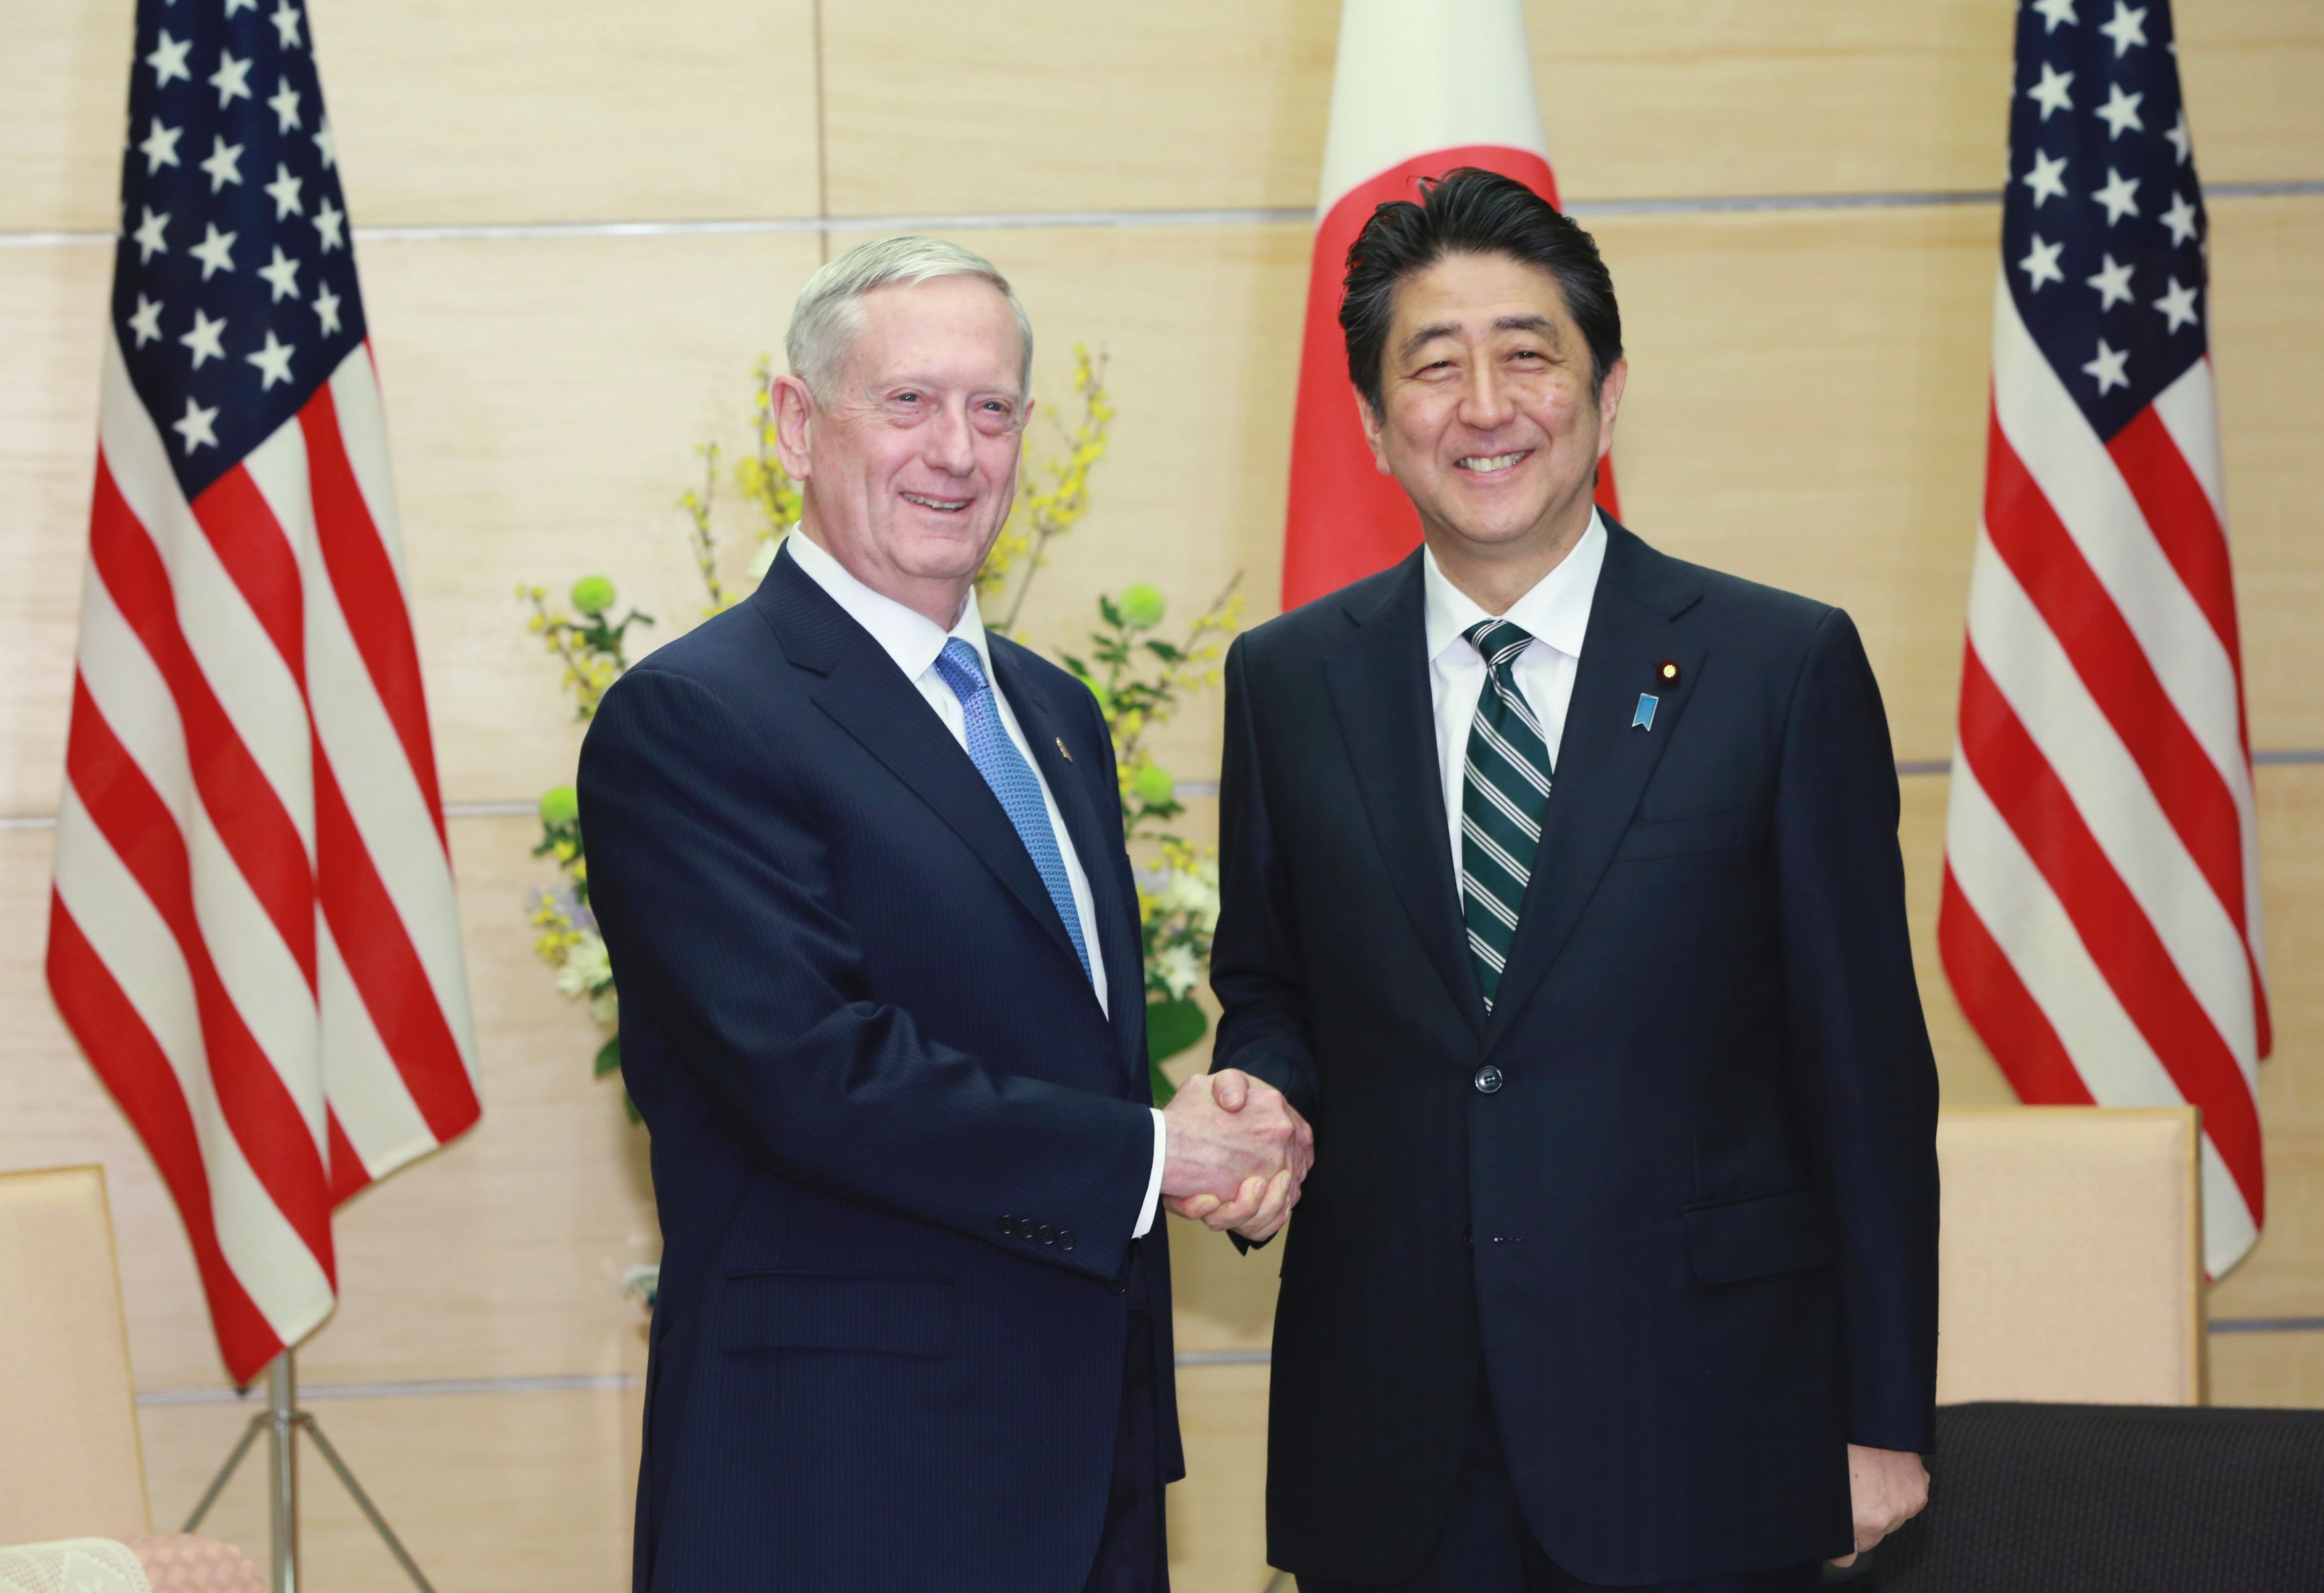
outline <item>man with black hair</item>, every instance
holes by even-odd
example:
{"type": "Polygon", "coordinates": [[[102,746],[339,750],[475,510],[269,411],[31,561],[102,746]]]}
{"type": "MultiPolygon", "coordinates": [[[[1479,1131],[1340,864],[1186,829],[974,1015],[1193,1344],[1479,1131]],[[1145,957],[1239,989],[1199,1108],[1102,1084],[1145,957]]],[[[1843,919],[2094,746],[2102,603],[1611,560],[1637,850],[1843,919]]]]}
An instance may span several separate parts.
{"type": "MultiPolygon", "coordinates": [[[[1628,375],[1612,282],[1591,236],[1521,184],[1464,169],[1378,209],[1350,253],[1342,316],[1355,401],[1377,462],[1412,498],[1425,545],[1402,564],[1256,629],[1231,651],[1222,813],[1223,895],[1213,981],[1224,1008],[1213,1064],[1270,1082],[1314,1128],[1315,1156],[1285,1253],[1271,1376],[1269,1554],[1308,1590],[1378,1587],[1480,1593],[1605,1588],[1773,1592],[1815,1586],[1822,1561],[1864,1550],[1921,1506],[1933,1413],[1936,1274],[1935,1075],[1909,954],[1892,752],[1878,693],[1854,627],[1840,610],[1666,557],[1592,507],[1628,375]]],[[[1271,1237],[1281,1211],[1242,1222],[1246,1244],[1271,1237]]]]}

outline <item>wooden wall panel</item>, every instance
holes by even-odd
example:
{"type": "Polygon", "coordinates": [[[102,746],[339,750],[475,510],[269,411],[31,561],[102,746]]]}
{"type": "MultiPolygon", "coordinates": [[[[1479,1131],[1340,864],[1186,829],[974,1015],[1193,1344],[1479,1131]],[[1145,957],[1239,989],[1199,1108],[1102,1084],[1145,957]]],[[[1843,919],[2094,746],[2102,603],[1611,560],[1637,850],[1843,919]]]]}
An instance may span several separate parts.
{"type": "MultiPolygon", "coordinates": [[[[829,199],[834,215],[1313,206],[1316,199],[1339,9],[1328,0],[1200,0],[1150,13],[1094,10],[1063,0],[1007,0],[994,7],[935,9],[901,0],[863,0],[825,14],[829,199]]],[[[1746,5],[1657,0],[1611,6],[1578,0],[1528,0],[1536,80],[1562,192],[1568,199],[1997,189],[2001,181],[2014,23],[2007,0],[1912,0],[1873,6],[1785,0],[1746,5]]],[[[2303,0],[2246,0],[2230,6],[2186,8],[2183,57],[2202,170],[2215,182],[2324,176],[2324,103],[2309,90],[2324,61],[2324,17],[2303,0]]]]}
{"type": "Polygon", "coordinates": [[[2209,1347],[2209,1404],[2220,1407],[2324,1407],[2324,1331],[2212,1333],[2209,1347]]]}
{"type": "MultiPolygon", "coordinates": [[[[628,1588],[642,1389],[619,1386],[508,1393],[315,1400],[308,1407],[435,1587],[534,1593],[619,1593],[628,1588]]],[[[408,1593],[410,1585],[310,1444],[300,1453],[303,1583],[344,1593],[408,1593]]],[[[157,1531],[180,1525],[253,1412],[246,1404],[147,1405],[140,1415],[157,1531]]],[[[266,1565],[265,1452],[261,1441],[204,1524],[205,1533],[238,1543],[262,1569],[266,1565]]]]}
{"type": "MultiPolygon", "coordinates": [[[[322,0],[317,18],[323,77],[354,216],[361,225],[814,216],[817,207],[813,0],[678,0],[647,7],[610,0],[505,0],[485,6],[445,0],[322,0]]],[[[9,0],[0,6],[0,33],[10,40],[12,91],[0,101],[0,230],[114,227],[133,42],[130,0],[9,0]]]]}
{"type": "Polygon", "coordinates": [[[1169,1489],[1167,1506],[1168,1549],[1173,1586],[1191,1593],[1268,1593],[1272,1577],[1265,1563],[1264,1497],[1268,1367],[1226,1365],[1182,1368],[1177,1385],[1188,1477],[1169,1489]]]}

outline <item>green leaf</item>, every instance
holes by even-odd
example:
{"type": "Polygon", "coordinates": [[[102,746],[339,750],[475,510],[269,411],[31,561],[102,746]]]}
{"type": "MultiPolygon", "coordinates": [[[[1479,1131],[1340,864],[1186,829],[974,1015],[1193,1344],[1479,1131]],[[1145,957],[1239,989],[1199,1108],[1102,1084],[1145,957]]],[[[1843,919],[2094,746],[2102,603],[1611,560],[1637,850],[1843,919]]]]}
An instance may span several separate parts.
{"type": "Polygon", "coordinates": [[[1149,1059],[1156,1064],[1180,1054],[1197,1043],[1207,1031],[1207,1016],[1197,1003],[1189,998],[1165,998],[1148,1000],[1146,1009],[1149,1059]]]}
{"type": "Polygon", "coordinates": [[[594,1076],[601,1078],[619,1071],[621,1064],[619,1033],[606,1041],[595,1055],[594,1066],[594,1076]]]}
{"type": "Polygon", "coordinates": [[[1147,649],[1156,657],[1167,662],[1175,663],[1180,661],[1185,656],[1180,649],[1174,645],[1157,639],[1151,639],[1143,643],[1147,649]]]}
{"type": "Polygon", "coordinates": [[[1166,1108],[1175,1096],[1176,1087],[1158,1065],[1149,1060],[1149,1080],[1154,1106],[1166,1108]]]}

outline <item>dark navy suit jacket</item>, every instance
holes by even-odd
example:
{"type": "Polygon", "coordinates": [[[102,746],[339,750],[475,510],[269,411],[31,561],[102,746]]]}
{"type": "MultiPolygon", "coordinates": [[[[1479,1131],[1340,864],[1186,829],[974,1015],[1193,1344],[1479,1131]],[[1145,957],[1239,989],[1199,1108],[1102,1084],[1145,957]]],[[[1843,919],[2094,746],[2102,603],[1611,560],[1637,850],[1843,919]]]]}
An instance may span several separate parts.
{"type": "Polygon", "coordinates": [[[648,1126],[665,1254],[650,1356],[633,1585],[674,1593],[758,1589],[1078,1593],[1104,1522],[1123,1379],[1130,1246],[1139,1245],[1155,1309],[1164,1475],[1179,1475],[1164,1238],[1130,1239],[1153,1160],[1134,880],[1124,852],[1110,739],[1093,696],[1074,678],[1001,637],[989,640],[995,674],[1032,746],[1089,879],[1113,1009],[1108,1021],[1023,843],[969,757],[880,644],[785,556],[750,600],[651,654],[608,691],[584,745],[578,789],[593,898],[621,990],[622,1073],[648,1126]]]}
{"type": "Polygon", "coordinates": [[[1287,1237],[1275,1336],[1268,1494],[1269,1559],[1311,1577],[1363,1581],[1409,1576],[1440,1527],[1485,1377],[1511,1477],[1536,1539],[1563,1569],[1588,1582],[1628,1586],[1721,1577],[1846,1553],[1852,1543],[1845,1444],[1925,1450],[1932,1440],[1936,1287],[1935,1075],[1910,958],[1891,747],[1877,688],[1853,626],[1840,611],[1671,559],[1611,524],[1533,872],[1496,1005],[1487,1013],[1467,957],[1433,726],[1419,557],[1258,628],[1230,653],[1222,823],[1223,891],[1213,981],[1224,1007],[1215,1060],[1274,1082],[1315,1127],[1317,1160],[1287,1237]]]}

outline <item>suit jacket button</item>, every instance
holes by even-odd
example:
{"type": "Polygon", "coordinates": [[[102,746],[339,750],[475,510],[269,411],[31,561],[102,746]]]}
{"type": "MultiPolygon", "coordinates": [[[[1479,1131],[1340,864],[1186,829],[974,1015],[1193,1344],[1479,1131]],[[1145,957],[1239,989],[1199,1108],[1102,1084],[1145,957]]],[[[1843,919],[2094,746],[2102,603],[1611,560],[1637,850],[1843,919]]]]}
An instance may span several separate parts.
{"type": "Polygon", "coordinates": [[[1061,1250],[1069,1252],[1074,1249],[1077,1238],[1072,1229],[1059,1229],[1056,1238],[1056,1245],[1061,1250]]]}
{"type": "Polygon", "coordinates": [[[1489,1095],[1498,1092],[1503,1086],[1504,1075],[1498,1066],[1489,1064],[1479,1068],[1473,1077],[1474,1087],[1480,1093],[1489,1095]]]}
{"type": "Polygon", "coordinates": [[[1000,1233],[1008,1237],[1018,1237],[1020,1226],[1019,1220],[1011,1215],[1003,1215],[999,1220],[998,1226],[1000,1233]]]}
{"type": "Polygon", "coordinates": [[[1043,1245],[1053,1246],[1056,1240],[1056,1229],[1051,1225],[1044,1223],[1038,1226],[1035,1236],[1043,1245]]]}

